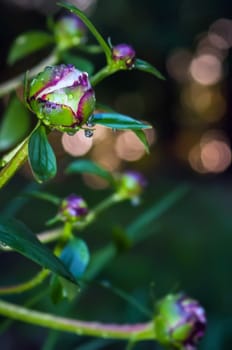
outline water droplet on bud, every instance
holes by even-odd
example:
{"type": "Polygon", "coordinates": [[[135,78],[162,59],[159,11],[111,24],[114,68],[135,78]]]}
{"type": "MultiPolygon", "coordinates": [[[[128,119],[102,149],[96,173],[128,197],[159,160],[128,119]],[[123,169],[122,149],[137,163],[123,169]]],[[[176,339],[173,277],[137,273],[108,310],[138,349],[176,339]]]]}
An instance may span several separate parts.
{"type": "Polygon", "coordinates": [[[93,118],[93,116],[90,116],[87,121],[86,124],[88,127],[94,127],[95,124],[92,122],[93,118]]]}
{"type": "Polygon", "coordinates": [[[84,131],[85,137],[91,138],[89,137],[92,137],[94,133],[93,130],[87,129],[84,131]]]}

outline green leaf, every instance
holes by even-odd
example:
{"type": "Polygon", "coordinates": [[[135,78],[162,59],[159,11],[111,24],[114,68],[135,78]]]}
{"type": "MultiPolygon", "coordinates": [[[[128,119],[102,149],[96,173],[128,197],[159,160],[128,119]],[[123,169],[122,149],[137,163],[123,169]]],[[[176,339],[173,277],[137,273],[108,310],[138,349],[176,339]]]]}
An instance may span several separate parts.
{"type": "Polygon", "coordinates": [[[30,117],[28,111],[15,95],[11,100],[7,109],[4,115],[0,128],[0,152],[10,148],[14,146],[24,138],[27,133],[29,129],[30,123],[30,117]]]}
{"type": "Polygon", "coordinates": [[[165,77],[153,66],[149,63],[145,61],[140,59],[136,59],[134,66],[134,70],[135,69],[149,73],[162,80],[165,80],[165,77]]]}
{"type": "Polygon", "coordinates": [[[93,162],[88,160],[78,160],[73,162],[67,167],[66,172],[68,174],[82,173],[86,173],[96,175],[111,183],[114,181],[112,176],[110,172],[93,162]]]}
{"type": "Polygon", "coordinates": [[[90,255],[88,247],[86,243],[82,240],[78,238],[73,238],[73,239],[69,241],[62,251],[60,257],[61,260],[67,268],[68,268],[72,275],[78,278],[82,277],[86,269],[90,259],[90,255]]]}
{"type": "Polygon", "coordinates": [[[70,301],[74,299],[80,291],[80,288],[76,285],[61,277],[57,275],[53,275],[51,279],[50,286],[50,290],[51,298],[54,304],[56,304],[62,300],[64,299],[68,299],[70,301]]]}
{"type": "Polygon", "coordinates": [[[111,57],[112,55],[110,47],[108,45],[102,36],[95,27],[92,23],[86,16],[83,12],[74,6],[68,3],[64,2],[58,2],[58,5],[65,8],[80,18],[86,26],[92,33],[96,39],[99,43],[103,50],[106,56],[108,62],[111,62],[112,58],[111,57]]]}
{"type": "Polygon", "coordinates": [[[22,34],[16,38],[11,47],[8,58],[8,64],[12,65],[13,64],[20,59],[21,59],[28,55],[45,47],[54,42],[53,37],[45,32],[39,31],[30,31],[22,34]]]}
{"type": "Polygon", "coordinates": [[[33,191],[31,192],[27,192],[23,195],[25,196],[35,198],[49,202],[57,206],[60,204],[61,200],[60,198],[54,195],[47,192],[37,191],[33,191]]]}
{"type": "Polygon", "coordinates": [[[135,119],[128,116],[116,113],[100,113],[98,114],[94,114],[91,121],[96,124],[99,124],[104,126],[107,127],[115,129],[124,129],[137,130],[151,128],[151,126],[147,124],[141,122],[135,119]]]}
{"type": "Polygon", "coordinates": [[[52,179],[56,174],[57,169],[56,162],[56,158],[52,148],[49,143],[47,137],[46,131],[44,126],[39,126],[31,136],[29,140],[28,150],[29,160],[30,165],[33,173],[35,177],[38,182],[42,182],[52,179]]]}
{"type": "Polygon", "coordinates": [[[149,152],[149,146],[148,141],[146,135],[143,130],[132,130],[142,143],[143,144],[145,149],[148,154],[149,152]]]}
{"type": "Polygon", "coordinates": [[[6,245],[43,267],[50,270],[55,273],[75,283],[76,283],[76,279],[63,263],[44,245],[40,242],[34,234],[22,223],[14,219],[7,219],[0,216],[0,241],[2,245],[6,245]]]}
{"type": "Polygon", "coordinates": [[[86,72],[90,75],[92,75],[94,71],[94,66],[91,61],[88,60],[82,57],[78,56],[65,52],[62,54],[62,58],[64,62],[64,63],[71,64],[72,64],[78,69],[82,71],[86,72]]]}

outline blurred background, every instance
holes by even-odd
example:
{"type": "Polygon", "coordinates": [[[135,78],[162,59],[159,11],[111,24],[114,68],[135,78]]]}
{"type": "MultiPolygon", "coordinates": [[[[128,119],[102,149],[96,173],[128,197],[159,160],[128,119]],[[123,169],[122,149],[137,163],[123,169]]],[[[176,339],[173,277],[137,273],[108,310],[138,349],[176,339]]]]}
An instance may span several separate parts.
{"type": "MultiPolygon", "coordinates": [[[[72,160],[82,156],[93,160],[113,171],[128,169],[138,169],[148,178],[148,184],[139,206],[133,207],[129,204],[122,204],[108,211],[85,235],[91,250],[102,247],[112,236],[112,227],[125,227],[147,210],[157,204],[172,191],[186,185],[190,188],[187,195],[177,202],[152,225],[152,235],[128,252],[121,254],[104,269],[99,277],[108,280],[136,298],[142,304],[151,309],[156,299],[172,291],[183,290],[201,302],[207,310],[208,322],[207,334],[198,349],[205,350],[230,350],[232,346],[231,252],[232,238],[231,195],[232,191],[231,172],[232,149],[231,144],[232,80],[231,76],[232,10],[230,1],[169,0],[165,1],[139,0],[71,0],[73,4],[85,11],[105,38],[110,37],[113,44],[125,42],[135,47],[138,57],[152,63],[167,78],[164,82],[140,71],[121,72],[101,82],[96,89],[97,100],[120,112],[151,123],[153,127],[147,135],[152,150],[148,156],[131,132],[114,132],[99,127],[93,138],[87,139],[80,133],[75,137],[55,135],[51,138],[59,160],[60,171],[72,160]]],[[[12,42],[19,34],[32,29],[47,30],[47,16],[57,16],[61,12],[52,0],[2,0],[0,19],[0,49],[0,82],[9,79],[38,63],[49,51],[36,53],[10,67],[7,64],[7,56],[12,42]]],[[[124,349],[124,343],[92,342],[69,335],[58,336],[45,330],[14,323],[0,338],[1,349],[14,350],[20,346],[24,349],[124,349]]],[[[24,188],[41,188],[31,182],[29,169],[26,165],[1,193],[0,206],[1,210],[22,219],[36,232],[43,230],[45,221],[54,214],[54,208],[44,202],[19,198],[14,200],[14,196],[20,196],[24,188]],[[39,210],[33,210],[37,204],[39,210]]],[[[112,292],[101,287],[92,286],[72,313],[74,317],[116,322],[141,321],[147,317],[112,292]]],[[[60,174],[54,182],[45,186],[45,190],[64,196],[72,192],[84,195],[91,207],[110,192],[105,183],[96,178],[88,176],[67,178],[60,174]]],[[[28,262],[19,256],[1,253],[1,284],[24,280],[26,275],[30,277],[35,266],[25,273],[28,262]]],[[[46,298],[40,302],[40,307],[50,311],[63,312],[68,305],[61,303],[57,308],[46,298]]],[[[157,344],[139,344],[136,349],[161,349],[157,344]]],[[[96,70],[104,64],[104,56],[97,55],[94,62],[96,70]]],[[[7,105],[7,97],[0,100],[1,114],[7,105]]],[[[18,297],[16,301],[20,302],[26,298],[18,297]]]]}

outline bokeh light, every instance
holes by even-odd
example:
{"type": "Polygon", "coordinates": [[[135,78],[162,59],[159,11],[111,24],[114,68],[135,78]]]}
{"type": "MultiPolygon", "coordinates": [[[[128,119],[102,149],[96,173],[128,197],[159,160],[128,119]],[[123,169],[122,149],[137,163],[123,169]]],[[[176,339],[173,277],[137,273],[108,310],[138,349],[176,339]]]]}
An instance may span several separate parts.
{"type": "Polygon", "coordinates": [[[191,63],[190,68],[190,72],[193,79],[200,84],[205,85],[212,85],[218,83],[222,78],[222,65],[220,60],[217,56],[210,54],[203,54],[194,58],[191,63]]]}
{"type": "MultiPolygon", "coordinates": [[[[115,147],[116,153],[119,158],[123,160],[130,161],[136,161],[142,158],[146,153],[143,145],[139,139],[137,137],[132,131],[124,131],[119,134],[116,141],[115,147]]],[[[153,128],[148,130],[150,131],[146,131],[147,135],[148,142],[151,144],[155,141],[155,136],[153,128]]]]}
{"type": "Polygon", "coordinates": [[[189,77],[189,67],[192,57],[191,52],[185,49],[177,49],[169,55],[169,56],[166,63],[168,73],[177,81],[181,83],[188,81],[189,77]]]}
{"type": "Polygon", "coordinates": [[[230,146],[227,139],[224,134],[220,131],[216,130],[212,130],[205,133],[202,137],[199,143],[192,148],[189,153],[189,161],[192,168],[196,171],[200,173],[218,173],[223,172],[231,165],[232,155],[230,146]]]}
{"type": "Polygon", "coordinates": [[[66,134],[66,133],[62,135],[62,144],[65,151],[69,154],[76,157],[77,156],[83,156],[91,149],[93,142],[93,138],[87,138],[84,134],[84,130],[79,130],[76,134],[71,136],[71,135],[66,134]]]}
{"type": "Polygon", "coordinates": [[[222,50],[229,49],[232,45],[232,19],[220,18],[212,24],[209,30],[209,38],[212,44],[216,47],[222,50]]]}
{"type": "Polygon", "coordinates": [[[224,115],[226,111],[226,101],[219,88],[204,86],[193,82],[188,85],[182,90],[181,95],[181,101],[183,106],[188,108],[192,110],[198,118],[199,121],[204,121],[208,123],[213,123],[219,121],[224,115]]]}

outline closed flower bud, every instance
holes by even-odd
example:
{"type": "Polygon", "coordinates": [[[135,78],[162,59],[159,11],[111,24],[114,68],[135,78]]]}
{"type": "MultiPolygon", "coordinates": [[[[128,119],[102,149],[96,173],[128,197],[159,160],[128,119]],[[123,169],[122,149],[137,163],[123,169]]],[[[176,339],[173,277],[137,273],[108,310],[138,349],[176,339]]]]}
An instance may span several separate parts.
{"type": "Polygon", "coordinates": [[[122,174],[121,174],[119,178],[118,177],[117,190],[118,194],[124,199],[137,199],[142,192],[147,183],[147,182],[144,176],[140,173],[136,171],[128,171],[122,174]]]}
{"type": "Polygon", "coordinates": [[[95,103],[95,97],[94,92],[90,84],[87,73],[79,71],[72,65],[62,65],[55,66],[48,66],[32,80],[28,92],[27,101],[30,108],[44,124],[54,129],[64,132],[74,132],[87,121],[94,111],[95,103]]]}
{"type": "Polygon", "coordinates": [[[83,198],[74,194],[71,194],[61,202],[60,208],[59,211],[58,218],[63,221],[75,222],[85,217],[88,213],[88,208],[86,203],[83,198]]]}
{"type": "Polygon", "coordinates": [[[196,350],[199,340],[203,337],[206,326],[206,318],[204,309],[197,301],[189,298],[181,294],[176,294],[172,295],[168,295],[159,302],[157,306],[157,312],[154,320],[155,326],[156,339],[162,344],[173,349],[188,350],[196,350]]]}
{"type": "Polygon", "coordinates": [[[118,44],[112,48],[112,57],[115,63],[117,63],[122,66],[121,67],[121,68],[128,69],[133,68],[134,63],[136,54],[134,48],[127,44],[118,44]]]}
{"type": "Polygon", "coordinates": [[[87,29],[83,22],[76,16],[71,14],[70,15],[66,15],[58,19],[56,23],[55,22],[54,32],[58,47],[62,50],[70,48],[70,47],[82,44],[86,42],[87,29]]]}

